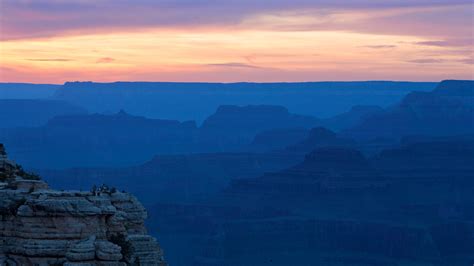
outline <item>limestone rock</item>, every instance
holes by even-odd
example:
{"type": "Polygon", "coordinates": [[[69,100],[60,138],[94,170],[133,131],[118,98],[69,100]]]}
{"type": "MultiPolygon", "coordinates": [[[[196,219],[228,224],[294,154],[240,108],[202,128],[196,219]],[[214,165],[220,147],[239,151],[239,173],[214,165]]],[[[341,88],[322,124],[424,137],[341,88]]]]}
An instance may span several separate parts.
{"type": "Polygon", "coordinates": [[[95,258],[95,247],[94,243],[96,239],[96,236],[92,236],[90,237],[84,241],[79,242],[69,250],[66,254],[66,258],[70,261],[85,261],[94,260],[95,258]]]}
{"type": "Polygon", "coordinates": [[[122,259],[121,248],[121,247],[117,245],[107,241],[101,240],[103,241],[98,241],[95,243],[96,251],[96,255],[98,259],[105,261],[118,261],[122,259]]]}
{"type": "Polygon", "coordinates": [[[145,208],[135,197],[129,194],[110,190],[105,187],[90,192],[74,191],[56,191],[48,188],[47,184],[39,179],[36,175],[27,173],[19,166],[7,158],[3,145],[0,144],[0,265],[66,265],[70,266],[123,265],[167,265],[164,260],[162,251],[154,238],[147,235],[144,220],[147,216],[145,208]]]}

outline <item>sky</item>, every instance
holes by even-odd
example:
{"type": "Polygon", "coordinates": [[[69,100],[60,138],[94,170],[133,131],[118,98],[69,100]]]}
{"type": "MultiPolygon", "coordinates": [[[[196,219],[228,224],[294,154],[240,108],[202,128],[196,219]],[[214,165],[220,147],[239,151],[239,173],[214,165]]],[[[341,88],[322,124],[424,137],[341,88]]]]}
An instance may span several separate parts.
{"type": "Polygon", "coordinates": [[[437,81],[445,79],[474,79],[474,1],[468,0],[208,0],[0,0],[0,82],[62,83],[68,81],[183,81],[231,82],[248,81],[255,82],[345,80],[386,80],[437,81]]]}

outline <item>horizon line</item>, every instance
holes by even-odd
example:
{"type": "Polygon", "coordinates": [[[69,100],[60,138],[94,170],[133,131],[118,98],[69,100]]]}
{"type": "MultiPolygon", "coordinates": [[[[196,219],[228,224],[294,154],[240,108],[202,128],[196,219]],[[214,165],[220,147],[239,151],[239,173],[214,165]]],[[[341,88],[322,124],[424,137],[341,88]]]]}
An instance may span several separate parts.
{"type": "Polygon", "coordinates": [[[287,84],[310,83],[352,83],[375,82],[386,82],[409,83],[438,83],[449,80],[464,81],[474,81],[474,79],[444,79],[436,81],[421,81],[399,80],[347,80],[349,81],[341,80],[342,81],[334,80],[310,81],[289,81],[267,82],[238,81],[234,82],[217,82],[195,81],[197,82],[189,81],[152,81],[130,80],[120,80],[107,82],[93,81],[67,81],[63,83],[44,83],[22,82],[17,82],[13,81],[9,82],[0,82],[0,84],[18,84],[41,85],[49,85],[62,86],[68,83],[91,83],[102,84],[125,83],[160,83],[179,84],[177,83],[186,84],[287,84]]]}

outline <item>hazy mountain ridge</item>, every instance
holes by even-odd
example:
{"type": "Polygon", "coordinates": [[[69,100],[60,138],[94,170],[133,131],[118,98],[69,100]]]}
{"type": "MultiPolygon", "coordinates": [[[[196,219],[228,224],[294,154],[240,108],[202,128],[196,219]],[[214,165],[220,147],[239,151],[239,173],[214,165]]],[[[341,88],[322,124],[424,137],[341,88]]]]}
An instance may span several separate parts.
{"type": "MultiPolygon", "coordinates": [[[[81,162],[98,162],[105,159],[123,165],[126,160],[135,166],[113,168],[81,167],[63,170],[38,170],[59,187],[87,187],[93,184],[106,183],[126,188],[135,193],[151,208],[149,224],[176,265],[244,265],[251,260],[260,265],[289,265],[298,260],[308,261],[310,265],[399,265],[406,262],[415,265],[455,266],[470,263],[474,258],[470,252],[474,246],[472,222],[474,218],[472,190],[474,186],[472,112],[472,81],[445,81],[432,91],[410,92],[392,105],[346,108],[344,113],[328,119],[290,113],[285,106],[258,105],[222,106],[199,127],[196,123],[154,119],[134,116],[121,112],[111,115],[98,114],[55,117],[43,127],[0,132],[1,139],[16,140],[18,159],[27,152],[58,154],[44,157],[52,165],[67,156],[81,162]],[[69,137],[60,143],[52,132],[69,137]],[[173,151],[180,153],[201,152],[192,154],[163,154],[173,151]],[[34,142],[42,145],[32,149],[34,142]],[[183,253],[182,246],[190,247],[183,253]],[[149,145],[155,143],[170,147],[149,145]],[[201,153],[207,149],[213,153],[201,153]]],[[[126,84],[121,84],[124,92],[128,91],[126,84]]],[[[36,165],[47,165],[37,160],[36,165]]]]}
{"type": "Polygon", "coordinates": [[[325,128],[321,127],[317,127],[310,130],[307,137],[296,143],[289,145],[285,148],[286,151],[293,152],[307,153],[317,148],[324,147],[356,147],[356,142],[349,138],[342,138],[335,133],[325,128]]]}
{"type": "Polygon", "coordinates": [[[33,99],[0,99],[0,119],[2,128],[23,127],[37,127],[46,124],[51,119],[57,116],[70,115],[85,114],[88,112],[84,108],[62,101],[55,100],[33,99]]]}
{"type": "Polygon", "coordinates": [[[246,150],[249,145],[259,132],[271,130],[290,128],[305,128],[309,129],[321,123],[315,117],[292,114],[285,107],[279,106],[257,105],[241,106],[231,106],[227,105],[218,107],[216,112],[205,120],[199,130],[199,140],[200,150],[204,150],[210,148],[216,151],[241,150],[246,150]]]}
{"type": "Polygon", "coordinates": [[[413,92],[404,97],[400,103],[382,113],[373,115],[364,119],[362,122],[350,129],[343,131],[346,135],[364,139],[365,138],[378,138],[382,137],[397,138],[409,135],[428,135],[436,136],[451,135],[472,134],[474,130],[474,81],[451,81],[442,81],[435,90],[431,92],[413,92]]]}
{"type": "Polygon", "coordinates": [[[339,114],[333,117],[328,118],[321,121],[322,125],[332,130],[338,131],[350,128],[355,126],[360,123],[367,118],[384,112],[383,107],[372,105],[373,106],[357,105],[352,107],[349,111],[339,114]]]}
{"type": "Polygon", "coordinates": [[[48,99],[51,97],[53,97],[56,92],[62,85],[48,84],[19,83],[4,83],[0,82],[0,99],[48,99]]]}
{"type": "Polygon", "coordinates": [[[315,82],[293,83],[184,83],[162,82],[124,82],[106,83],[84,82],[67,82],[56,92],[54,98],[72,102],[86,108],[92,112],[116,112],[122,109],[134,114],[146,116],[152,118],[163,118],[181,120],[195,120],[199,123],[214,112],[219,105],[281,105],[299,114],[310,115],[318,117],[330,117],[348,110],[355,104],[364,105],[378,105],[384,107],[391,105],[408,93],[415,90],[424,91],[429,91],[435,88],[436,83],[420,82],[366,81],[368,82],[315,82]]]}
{"type": "Polygon", "coordinates": [[[0,130],[0,138],[11,148],[10,154],[29,167],[57,167],[61,168],[77,166],[128,165],[137,164],[145,161],[159,153],[176,153],[188,151],[194,147],[194,137],[197,129],[195,123],[152,119],[130,115],[124,112],[120,112],[114,115],[106,115],[96,114],[55,117],[44,126],[33,128],[17,128],[0,130]]]}
{"type": "Polygon", "coordinates": [[[289,113],[283,106],[228,106],[220,107],[201,127],[197,127],[194,121],[181,122],[174,120],[152,119],[128,114],[123,111],[113,115],[94,114],[62,116],[54,117],[43,126],[34,128],[13,128],[0,130],[0,136],[6,144],[12,147],[10,153],[17,157],[19,161],[30,167],[39,168],[58,167],[62,168],[80,166],[114,166],[139,164],[158,154],[170,154],[200,152],[213,152],[246,151],[251,150],[248,146],[257,133],[263,130],[292,127],[296,126],[310,128],[318,123],[317,119],[307,116],[302,116],[289,113]],[[74,156],[63,156],[71,150],[75,150],[74,156]],[[39,152],[49,156],[37,156],[39,152]]]}
{"type": "MultiPolygon", "coordinates": [[[[263,265],[287,265],[296,260],[304,260],[310,264],[359,265],[399,265],[405,263],[416,265],[463,265],[474,260],[470,251],[474,246],[474,238],[472,225],[474,200],[471,191],[474,186],[473,138],[468,135],[459,135],[456,128],[446,130],[441,138],[433,134],[412,137],[393,135],[403,141],[391,143],[396,146],[369,157],[363,155],[352,147],[323,148],[309,153],[303,162],[285,170],[264,174],[260,177],[236,180],[219,195],[210,198],[203,204],[174,205],[160,204],[151,210],[152,223],[157,222],[164,230],[183,237],[180,243],[165,236],[165,244],[172,247],[181,245],[196,246],[194,252],[190,252],[187,262],[197,265],[239,265],[251,258],[263,265]],[[232,250],[232,255],[226,255],[225,250],[232,250]],[[203,214],[194,210],[203,210],[203,214]],[[277,255],[278,261],[273,260],[277,255]]],[[[453,106],[451,100],[439,99],[431,93],[412,93],[416,96],[407,96],[400,105],[387,109],[386,114],[408,106],[421,104],[423,112],[419,121],[428,129],[433,117],[425,111],[434,110],[438,114],[445,114],[439,126],[453,117],[446,107],[457,109],[466,103],[457,100],[453,106]]],[[[319,129],[321,137],[332,139],[339,137],[334,133],[319,129]]],[[[401,132],[410,134],[420,127],[415,124],[405,124],[409,130],[401,132]]],[[[372,121],[374,126],[385,126],[369,116],[365,121],[372,121]]],[[[355,148],[366,148],[369,142],[358,142],[355,148]]],[[[310,149],[308,140],[299,146],[310,149]]],[[[388,120],[388,124],[401,120],[388,120]]],[[[468,130],[471,124],[464,124],[468,130]]]]}

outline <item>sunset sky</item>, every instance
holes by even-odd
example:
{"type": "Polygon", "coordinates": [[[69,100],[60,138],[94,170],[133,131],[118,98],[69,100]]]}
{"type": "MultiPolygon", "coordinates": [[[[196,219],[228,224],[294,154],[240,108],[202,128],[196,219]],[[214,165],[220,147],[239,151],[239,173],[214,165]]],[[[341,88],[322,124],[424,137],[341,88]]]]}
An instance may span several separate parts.
{"type": "Polygon", "coordinates": [[[438,81],[444,79],[474,79],[474,5],[472,0],[262,0],[180,0],[173,1],[149,0],[0,0],[0,82],[60,83],[78,80],[107,81],[128,80],[153,81],[217,81],[222,82],[257,81],[388,80],[438,81]]]}

